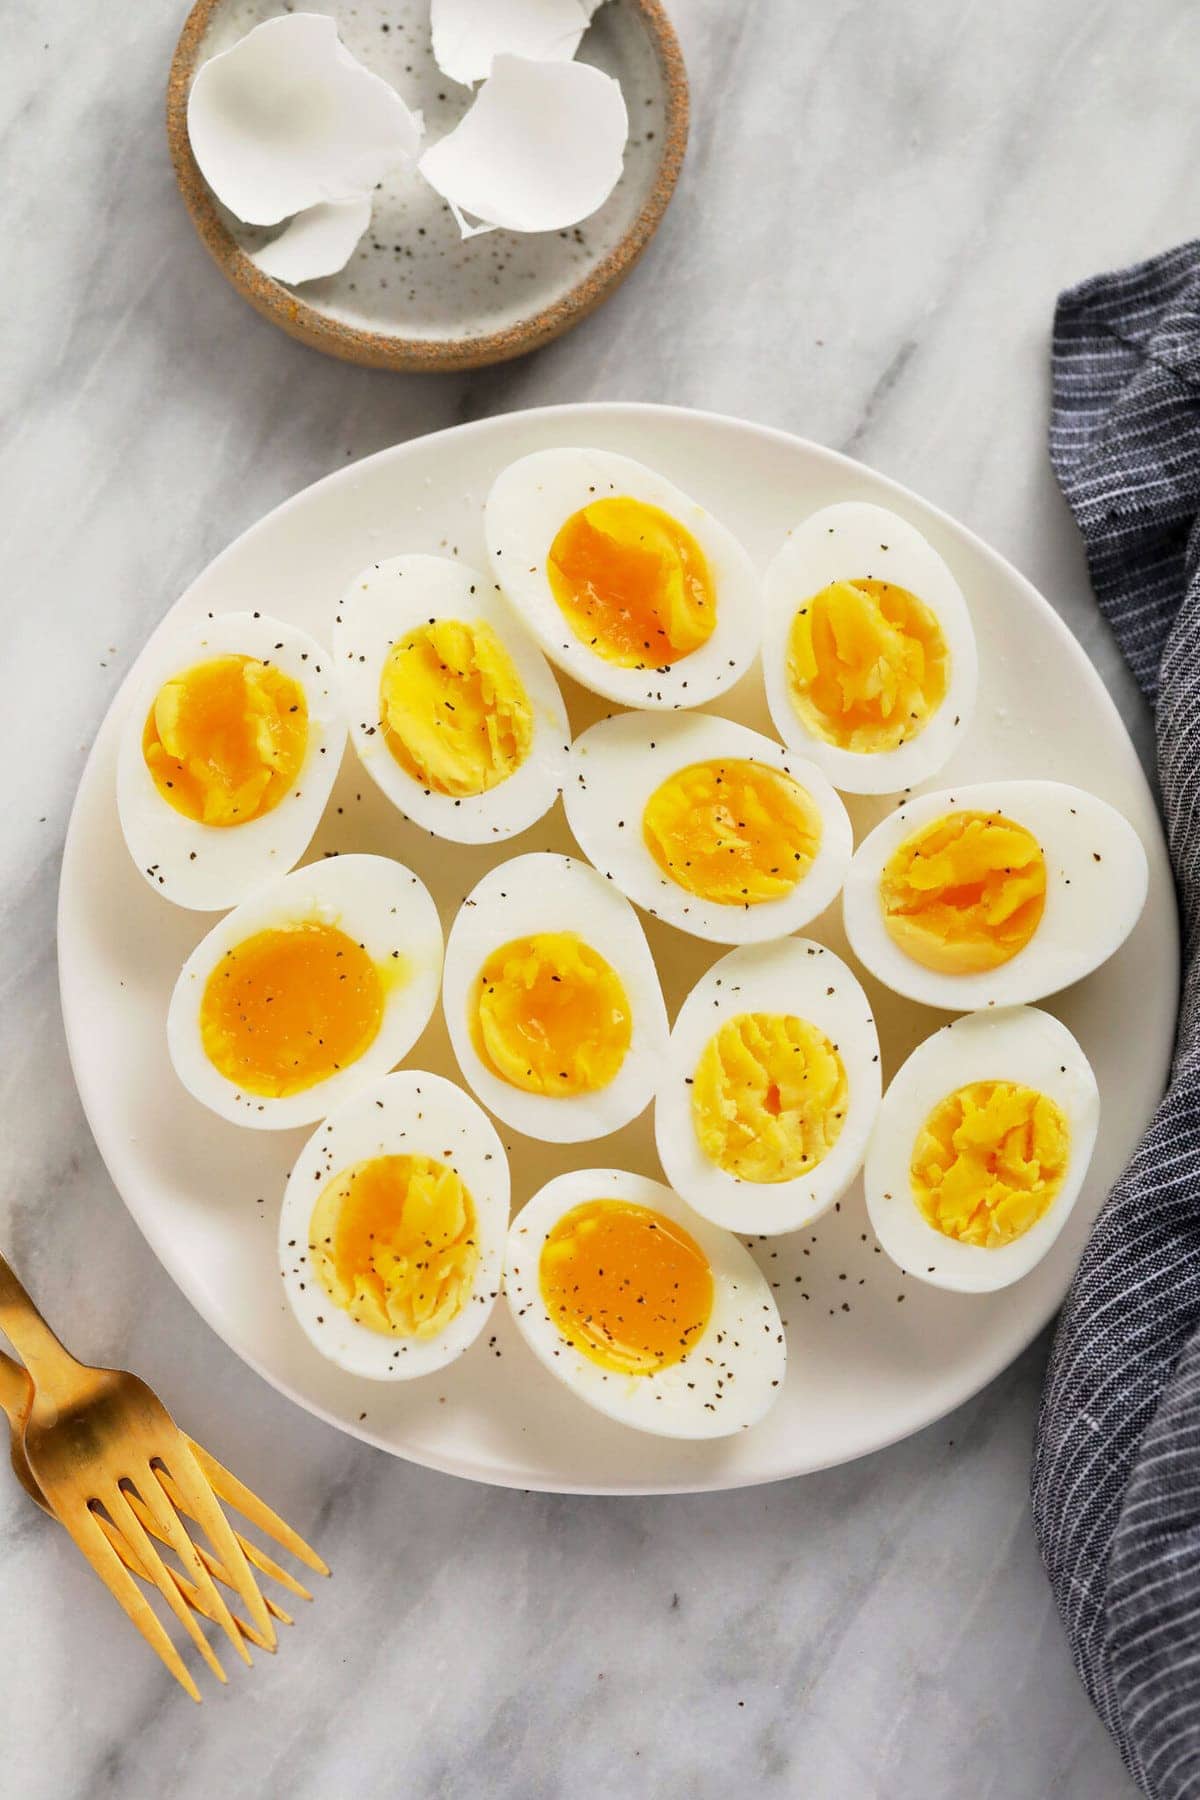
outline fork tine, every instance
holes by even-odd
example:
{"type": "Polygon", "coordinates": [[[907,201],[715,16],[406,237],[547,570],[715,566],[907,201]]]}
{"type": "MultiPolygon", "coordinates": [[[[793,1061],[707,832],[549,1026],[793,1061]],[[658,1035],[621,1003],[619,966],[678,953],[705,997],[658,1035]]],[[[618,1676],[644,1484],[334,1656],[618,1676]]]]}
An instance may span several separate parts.
{"type": "MultiPolygon", "coordinates": [[[[298,1597],[308,1601],[312,1599],[312,1593],[278,1563],[241,1534],[235,1531],[235,1536],[248,1561],[254,1568],[271,1577],[298,1597]]],[[[160,1472],[160,1480],[173,1505],[187,1516],[191,1517],[175,1482],[164,1472],[160,1472]]],[[[217,1569],[212,1569],[213,1574],[217,1574],[217,1569]]]]}
{"type": "MultiPolygon", "coordinates": [[[[166,1471],[174,1479],[188,1512],[208,1538],[211,1548],[221,1559],[230,1573],[234,1590],[240,1597],[253,1621],[274,1649],[277,1640],[264,1599],[235,1535],[186,1440],[180,1434],[172,1448],[172,1464],[166,1471]]],[[[167,1497],[159,1479],[156,1484],[165,1502],[167,1497]]],[[[204,1579],[212,1586],[206,1569],[204,1579]]],[[[196,1567],[203,1567],[195,1557],[196,1567]]]]}
{"type": "Polygon", "coordinates": [[[326,1576],[330,1573],[328,1565],[302,1538],[247,1487],[198,1444],[189,1439],[189,1445],[201,1468],[219,1497],[316,1573],[326,1576]]]}
{"type": "Polygon", "coordinates": [[[177,1681],[197,1704],[201,1703],[200,1692],[157,1616],[101,1528],[99,1519],[85,1504],[73,1504],[56,1513],[59,1520],[135,1626],[158,1655],[177,1681]]]}
{"type": "MultiPolygon", "coordinates": [[[[125,1496],[147,1534],[165,1543],[171,1542],[158,1524],[149,1507],[135,1490],[125,1496]]],[[[232,1581],[223,1564],[203,1547],[192,1540],[196,1553],[213,1578],[227,1587],[232,1587],[232,1581]]],[[[189,1604],[214,1622],[218,1622],[195,1586],[184,1577],[170,1569],[189,1604]]],[[[232,1614],[240,1633],[261,1648],[269,1648],[259,1632],[237,1615],[232,1614]]],[[[174,1484],[160,1472],[159,1479],[176,1510],[187,1515],[174,1484]]],[[[293,1622],[292,1617],[274,1604],[268,1595],[264,1597],[271,1616],[290,1626],[293,1622]]]]}
{"type": "Polygon", "coordinates": [[[223,1685],[228,1681],[225,1673],[195,1615],[186,1603],[168,1569],[149,1539],[122,1489],[115,1483],[111,1490],[100,1498],[113,1523],[122,1530],[132,1550],[142,1564],[146,1578],[155,1585],[181,1625],[185,1628],[210,1670],[223,1685]]]}
{"type": "MultiPolygon", "coordinates": [[[[198,1549],[163,1491],[157,1470],[148,1463],[143,1476],[139,1476],[140,1491],[166,1543],[173,1549],[212,1609],[212,1616],[225,1632],[243,1660],[249,1665],[251,1658],[224,1597],[214,1583],[212,1576],[198,1549]]],[[[269,1650],[275,1649],[273,1635],[264,1646],[269,1650]]]]}

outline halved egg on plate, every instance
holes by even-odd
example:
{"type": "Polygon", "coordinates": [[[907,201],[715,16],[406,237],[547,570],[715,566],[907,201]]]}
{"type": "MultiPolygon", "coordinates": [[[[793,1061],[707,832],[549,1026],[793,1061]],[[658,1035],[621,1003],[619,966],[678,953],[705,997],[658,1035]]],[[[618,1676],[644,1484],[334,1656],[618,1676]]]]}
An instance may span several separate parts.
{"type": "Polygon", "coordinates": [[[724,943],[754,942],[790,934],[820,914],[838,894],[850,863],[853,833],[844,807],[824,774],[775,742],[730,720],[700,712],[661,717],[627,712],[585,730],[573,747],[563,796],[569,824],[583,851],[628,897],[654,915],[698,937],[724,943]]]}
{"type": "Polygon", "coordinates": [[[452,1047],[465,1080],[490,1111],[524,1135],[554,1143],[579,1142],[611,1133],[641,1113],[651,1100],[667,1040],[667,1020],[657,973],[644,934],[631,906],[604,877],[582,861],[548,852],[516,857],[492,869],[466,897],[448,936],[442,1000],[452,1047]]]}
{"type": "Polygon", "coordinates": [[[887,1089],[866,1161],[865,1184],[870,1219],[883,1250],[905,1271],[933,1285],[966,1293],[1002,1288],[1029,1272],[1057,1239],[1078,1197],[1090,1163],[1098,1128],[1099,1100],[1095,1075],[1075,1038],[1057,1019],[1036,1009],[1021,1007],[960,1018],[929,1037],[907,1060],[887,1089]]]}
{"type": "Polygon", "coordinates": [[[868,970],[896,992],[927,1005],[964,1011],[1021,1004],[1052,994],[1085,976],[1113,955],[1136,925],[1148,891],[1147,857],[1136,831],[1113,807],[1081,789],[1055,782],[1028,780],[969,785],[912,798],[868,835],[855,853],[844,889],[844,924],[851,947],[868,970]]]}
{"type": "Polygon", "coordinates": [[[355,749],[365,769],[394,804],[416,824],[455,842],[478,843],[508,838],[532,825],[553,803],[561,787],[569,745],[569,726],[557,684],[543,654],[515,621],[488,578],[460,562],[429,555],[405,555],[368,567],[357,576],[340,603],[333,636],[335,666],[355,749]]]}
{"type": "Polygon", "coordinates": [[[186,960],[172,995],[166,1024],[170,1057],[182,1084],[204,1105],[234,1123],[261,1129],[285,1129],[319,1120],[346,1097],[350,1089],[393,1068],[421,1034],[436,1004],[443,948],[438,912],[423,882],[403,864],[374,855],[348,853],[297,870],[259,891],[214,926],[186,960]]]}
{"type": "Polygon", "coordinates": [[[621,455],[593,449],[565,448],[536,452],[510,465],[497,477],[486,502],[485,527],[495,578],[520,617],[553,662],[582,685],[621,704],[659,710],[696,706],[732,686],[757,654],[761,627],[760,581],[743,547],[709,512],[652,469],[621,455]]]}
{"type": "Polygon", "coordinates": [[[133,861],[153,889],[180,906],[216,912],[237,904],[256,888],[288,871],[301,858],[317,827],[338,770],[346,734],[334,699],[330,658],[309,635],[259,612],[214,615],[156,645],[139,674],[118,755],[117,796],[121,827],[133,861]]]}
{"type": "Polygon", "coordinates": [[[621,1423],[665,1437],[703,1439],[730,1435],[755,1425],[777,1400],[787,1367],[783,1328],[766,1279],[742,1243],[694,1213],[671,1189],[648,1178],[610,1168],[571,1171],[546,1184],[518,1213],[508,1233],[504,1290],[519,1331],[546,1369],[587,1404],[621,1423]]]}
{"type": "Polygon", "coordinates": [[[879,1044],[870,1004],[854,974],[834,952],[810,940],[796,938],[734,950],[714,964],[694,987],[676,1019],[655,1105],[655,1135],[660,1160],[669,1182],[695,1210],[721,1227],[747,1234],[776,1234],[803,1228],[839,1199],[859,1171],[879,1105],[881,1086],[879,1044]]]}
{"type": "Polygon", "coordinates": [[[763,661],[768,703],[776,729],[790,747],[816,761],[838,789],[852,793],[889,793],[911,787],[942,768],[961,741],[976,703],[977,657],[973,630],[962,592],[945,562],[916,528],[884,508],[858,501],[838,503],[813,514],[791,532],[767,571],[763,661]]]}
{"type": "Polygon", "coordinates": [[[406,1380],[442,1368],[465,1351],[485,1326],[499,1291],[509,1208],[509,1172],[505,1153],[493,1126],[475,1102],[452,1083],[425,1071],[400,1071],[360,1089],[316,1130],[293,1164],[279,1219],[279,1257],[287,1298],[308,1338],[323,1355],[352,1374],[380,1380],[406,1380]]]}

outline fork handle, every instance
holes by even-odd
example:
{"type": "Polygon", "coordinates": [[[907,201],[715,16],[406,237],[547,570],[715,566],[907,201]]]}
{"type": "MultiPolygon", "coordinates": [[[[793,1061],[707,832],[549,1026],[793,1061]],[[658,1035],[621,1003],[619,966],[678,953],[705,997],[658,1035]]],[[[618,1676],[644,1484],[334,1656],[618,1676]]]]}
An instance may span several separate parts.
{"type": "Polygon", "coordinates": [[[36,1387],[52,1387],[57,1380],[76,1373],[79,1366],[62,1345],[40,1314],[5,1258],[0,1253],[0,1328],[17,1351],[36,1387]]]}

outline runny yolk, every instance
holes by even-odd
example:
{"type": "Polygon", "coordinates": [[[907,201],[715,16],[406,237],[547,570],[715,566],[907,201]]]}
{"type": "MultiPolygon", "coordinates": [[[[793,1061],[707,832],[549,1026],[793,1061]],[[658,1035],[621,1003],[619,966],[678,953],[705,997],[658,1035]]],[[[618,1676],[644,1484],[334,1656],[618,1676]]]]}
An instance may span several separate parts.
{"type": "Polygon", "coordinates": [[[793,620],[788,641],[787,680],[793,708],[810,733],[828,744],[850,751],[871,753],[891,751],[920,734],[944,699],[949,677],[950,654],[935,614],[909,590],[874,579],[865,578],[832,582],[799,608],[793,620]]]}
{"type": "Polygon", "coordinates": [[[745,759],[697,762],[670,775],[652,794],[643,811],[643,836],[647,848],[662,871],[689,892],[713,903],[748,906],[778,899],[790,893],[809,869],[820,845],[821,816],[805,789],[785,772],[745,759]]]}
{"type": "Polygon", "coordinates": [[[627,668],[664,667],[690,655],[708,641],[716,625],[716,592],[703,550],[687,528],[659,508],[625,495],[599,499],[569,517],[556,534],[548,555],[547,574],[553,595],[574,635],[608,662],[627,668]]]}
{"type": "Polygon", "coordinates": [[[879,893],[886,929],[903,952],[927,968],[951,974],[981,973],[1005,964],[1027,945],[1039,926],[1046,900],[1046,869],[1042,849],[1026,827],[996,814],[960,811],[930,822],[902,842],[884,866],[879,893]]]}
{"type": "Polygon", "coordinates": [[[1023,1235],[1046,1213],[1062,1186],[1069,1162],[1070,1134],[1067,1119],[1053,1099],[1028,1087],[1007,1081],[979,1081],[955,1090],[932,1109],[915,1143],[910,1172],[913,1193],[922,1215],[936,1230],[967,1244],[990,1249],[1002,1246],[1023,1235]]]}
{"type": "Polygon", "coordinates": [[[308,733],[307,704],[302,686],[277,668],[250,657],[229,654],[202,662],[163,683],[143,728],[143,756],[160,795],[179,813],[210,826],[227,827],[245,823],[271,812],[289,790],[304,760],[308,733]]]}
{"type": "Polygon", "coordinates": [[[552,1320],[568,1343],[601,1367],[618,1374],[643,1376],[680,1362],[703,1335],[711,1314],[713,1293],[712,1271],[703,1250],[681,1226],[653,1209],[621,1200],[601,1199],[583,1203],[561,1217],[546,1237],[539,1263],[539,1289],[552,1320]]]}
{"type": "Polygon", "coordinates": [[[386,742],[398,764],[424,786],[442,795],[461,797],[481,795],[510,777],[528,757],[533,737],[533,712],[522,681],[503,643],[487,622],[440,619],[422,625],[394,643],[384,663],[380,685],[380,716],[386,742]]]}
{"type": "Polygon", "coordinates": [[[333,1177],[320,1192],[309,1226],[309,1258],[331,1300],[359,1323],[383,1335],[428,1339],[440,1333],[463,1309],[469,1299],[479,1259],[475,1210],[471,1195],[455,1169],[426,1155],[383,1155],[358,1162],[333,1177]]]}
{"type": "Polygon", "coordinates": [[[789,1014],[743,1013],[726,1020],[709,1040],[696,1067],[691,1090],[692,1122],[701,1147],[712,1164],[740,1180],[756,1183],[779,1183],[810,1173],[832,1149],[842,1130],[848,1102],[848,1080],[838,1049],[816,1025],[789,1014]]]}
{"type": "Polygon", "coordinates": [[[472,1038],[481,1060],[509,1084],[536,1094],[563,1097],[604,1088],[615,1078],[631,1042],[632,1010],[621,979],[609,963],[573,931],[538,933],[506,943],[491,954],[478,974],[468,1015],[472,1038]]]}
{"type": "Polygon", "coordinates": [[[354,1063],[374,1041],[383,1018],[385,987],[383,976],[364,948],[331,923],[313,920],[264,929],[228,949],[207,978],[200,1006],[200,1029],[204,1051],[218,1071],[242,1090],[276,1099],[303,1091],[354,1063]]]}

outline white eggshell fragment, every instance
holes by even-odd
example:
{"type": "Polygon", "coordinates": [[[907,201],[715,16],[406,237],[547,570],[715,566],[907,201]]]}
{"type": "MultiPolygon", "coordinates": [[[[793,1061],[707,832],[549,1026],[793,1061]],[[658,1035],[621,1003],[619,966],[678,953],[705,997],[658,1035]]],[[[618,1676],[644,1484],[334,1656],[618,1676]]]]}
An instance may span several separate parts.
{"type": "Polygon", "coordinates": [[[621,175],[629,120],[619,83],[592,66],[573,62],[542,62],[518,56],[498,55],[474,102],[459,124],[420,157],[419,172],[458,211],[487,226],[532,233],[566,229],[591,215],[605,202],[621,175]]]}
{"type": "Polygon", "coordinates": [[[563,795],[568,822],[583,851],[600,872],[609,876],[627,897],[653,915],[697,937],[720,943],[759,942],[791,934],[819,915],[837,897],[851,860],[852,830],[844,806],[823,773],[762,734],[707,712],[671,715],[626,713],[602,721],[582,733],[573,746],[563,795]],[[673,774],[695,763],[750,761],[794,777],[820,815],[821,837],[814,860],[787,895],[752,905],[738,905],[699,897],[666,874],[647,846],[643,830],[643,812],[657,788],[673,774]]]}
{"type": "Polygon", "coordinates": [[[217,614],[154,643],[138,667],[118,754],[117,797],[120,823],[132,860],[151,887],[174,904],[200,911],[220,911],[237,904],[258,887],[286,873],[301,858],[318,825],[340,765],[346,733],[334,696],[330,657],[316,641],[298,629],[260,612],[217,614]],[[239,655],[275,666],[303,689],[308,723],[305,754],[293,786],[271,811],[240,824],[213,827],[179,812],[160,794],[143,755],[143,733],[158,692],[169,679],[209,660],[239,655]]]}
{"type": "Polygon", "coordinates": [[[275,239],[250,255],[250,260],[267,277],[287,285],[295,285],[337,273],[345,266],[370,222],[372,206],[370,197],[321,203],[296,215],[275,239]]]}
{"type": "Polygon", "coordinates": [[[898,1072],[886,1091],[865,1164],[865,1191],[871,1223],[885,1253],[906,1272],[934,1286],[965,1293],[984,1292],[1005,1287],[1024,1276],[1046,1255],[1066,1224],[1086,1177],[1097,1134],[1100,1105],[1095,1075],[1075,1038],[1057,1019],[1037,1009],[1020,1007],[989,1013],[975,1013],[953,1021],[920,1044],[898,1072]],[[962,1087],[985,1081],[1008,1081],[1049,1097],[1065,1116],[1070,1131],[1066,1177],[1044,1215],[1021,1235],[995,1247],[966,1243],[938,1229],[925,1218],[914,1197],[911,1176],[912,1155],[927,1118],[941,1102],[962,1087]]]}
{"type": "Polygon", "coordinates": [[[866,837],[854,855],[843,893],[844,926],[851,948],[867,969],[894,992],[929,1006],[963,1012],[1020,1005],[1051,995],[1088,975],[1118,950],[1140,918],[1148,887],[1148,859],[1136,831],[1116,809],[1092,794],[1066,784],[1035,780],[973,783],[921,795],[907,801],[866,837]],[[1005,962],[983,972],[955,973],[929,968],[906,953],[888,931],[880,896],[882,874],[894,852],[924,825],[957,812],[992,814],[1025,828],[1039,844],[1045,863],[1046,889],[1043,914],[1029,941],[1005,962]]]}
{"type": "Polygon", "coordinates": [[[474,1101],[454,1084],[430,1072],[412,1070],[390,1074],[359,1091],[318,1127],[293,1164],[279,1218],[279,1255],[286,1296],[307,1337],[324,1356],[353,1375],[380,1380],[406,1380],[442,1369],[471,1346],[487,1322],[499,1293],[510,1196],[508,1161],[494,1127],[474,1101]],[[435,1337],[396,1337],[360,1324],[334,1302],[311,1263],[309,1233],[314,1206],[328,1182],[356,1164],[383,1156],[424,1156],[456,1170],[474,1203],[479,1258],[466,1305],[435,1337]]]}
{"type": "Polygon", "coordinates": [[[433,53],[438,65],[452,80],[469,86],[488,77],[496,55],[509,54],[541,61],[571,61],[599,0],[432,0],[430,15],[433,53]]]}
{"type": "Polygon", "coordinates": [[[570,736],[565,708],[552,670],[533,639],[521,629],[489,578],[455,559],[425,555],[405,555],[372,565],[356,576],[340,602],[333,637],[335,667],[356,752],[365,769],[390,800],[414,823],[445,839],[462,843],[482,843],[509,838],[538,821],[553,804],[563,784],[570,736]],[[487,624],[502,644],[520,680],[533,712],[533,735],[525,760],[504,780],[480,793],[458,797],[426,787],[393,756],[379,718],[381,673],[393,644],[407,633],[437,619],[487,624]]]}
{"type": "Polygon", "coordinates": [[[668,1180],[696,1211],[723,1228],[745,1234],[773,1235],[807,1227],[842,1196],[860,1169],[880,1103],[881,1083],[879,1042],[868,998],[849,966],[825,946],[801,937],[735,949],[715,963],[694,987],[677,1016],[655,1104],[655,1135],[660,1160],[668,1180]],[[846,1109],[836,1141],[809,1172],[783,1182],[754,1182],[735,1176],[708,1159],[697,1134],[692,1115],[693,1080],[708,1042],[728,1020],[746,1014],[790,1015],[817,1028],[836,1049],[846,1072],[846,1109]]]}
{"type": "Polygon", "coordinates": [[[728,1436],[756,1425],[778,1399],[786,1370],[786,1346],[778,1310],[762,1272],[742,1244],[692,1211],[670,1188],[648,1178],[613,1169],[581,1169],[557,1177],[535,1194],[513,1220],[507,1240],[504,1292],[519,1331],[544,1367],[585,1403],[622,1424],[663,1437],[701,1439],[728,1436]],[[582,1353],[560,1331],[548,1312],[540,1287],[540,1257],[547,1236],[562,1216],[585,1203],[606,1199],[624,1201],[660,1213],[687,1231],[709,1261],[713,1287],[712,1307],[706,1329],[680,1361],[643,1375],[612,1372],[582,1353]]]}
{"type": "Polygon", "coordinates": [[[423,128],[420,114],[412,112],[391,85],[365,68],[340,42],[335,20],[319,13],[292,13],[262,22],[231,48],[206,62],[197,73],[188,100],[188,133],[199,170],[220,201],[247,224],[273,225],[320,203],[362,199],[394,166],[416,157],[423,128]]]}

